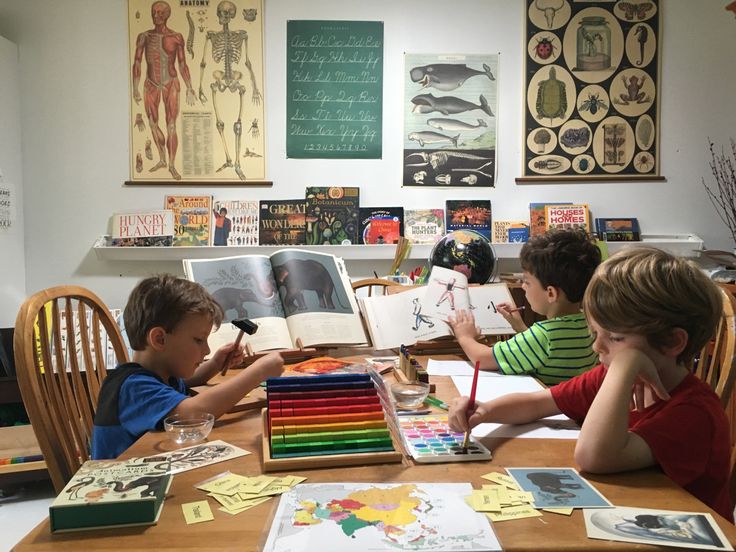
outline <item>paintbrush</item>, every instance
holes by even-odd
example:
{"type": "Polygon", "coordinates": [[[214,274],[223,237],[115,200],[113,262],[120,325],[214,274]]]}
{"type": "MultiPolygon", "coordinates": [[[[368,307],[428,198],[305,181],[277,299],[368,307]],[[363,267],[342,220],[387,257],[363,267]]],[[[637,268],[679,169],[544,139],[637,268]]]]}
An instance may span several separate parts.
{"type": "Polygon", "coordinates": [[[258,325],[247,318],[242,318],[233,320],[230,322],[240,330],[235,341],[233,348],[228,353],[223,363],[220,374],[225,375],[228,370],[230,362],[234,353],[239,347],[244,334],[252,335],[258,330],[258,325]]]}
{"type": "Polygon", "coordinates": [[[411,244],[410,240],[402,236],[399,240],[396,246],[394,258],[393,262],[390,269],[389,274],[392,275],[398,271],[399,267],[403,261],[408,255],[411,244]]]}
{"type": "MultiPolygon", "coordinates": [[[[479,373],[479,361],[476,361],[475,366],[473,379],[471,389],[469,405],[467,414],[469,419],[475,403],[475,399],[478,379],[479,373]]],[[[463,453],[466,454],[469,443],[471,431],[469,427],[465,434],[463,445],[463,453]]]]}

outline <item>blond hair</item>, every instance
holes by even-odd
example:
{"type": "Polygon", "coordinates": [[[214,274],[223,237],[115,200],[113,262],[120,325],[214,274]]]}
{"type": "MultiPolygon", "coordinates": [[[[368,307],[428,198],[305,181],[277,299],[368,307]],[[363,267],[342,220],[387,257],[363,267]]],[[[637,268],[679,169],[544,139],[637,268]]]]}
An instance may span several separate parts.
{"type": "Polygon", "coordinates": [[[722,313],[722,302],[721,293],[717,286],[692,262],[657,249],[642,247],[626,248],[614,255],[599,266],[592,278],[584,295],[583,306],[586,316],[593,319],[601,328],[615,332],[639,334],[647,338],[648,344],[660,351],[669,344],[674,328],[681,328],[688,333],[688,342],[676,361],[687,365],[713,335],[722,313]]]}
{"type": "Polygon", "coordinates": [[[200,284],[169,274],[160,274],[141,280],[132,291],[123,314],[125,328],[131,348],[137,351],[146,350],[148,330],[161,326],[168,332],[172,332],[185,315],[198,314],[207,316],[214,326],[219,326],[224,316],[222,308],[200,284]]]}

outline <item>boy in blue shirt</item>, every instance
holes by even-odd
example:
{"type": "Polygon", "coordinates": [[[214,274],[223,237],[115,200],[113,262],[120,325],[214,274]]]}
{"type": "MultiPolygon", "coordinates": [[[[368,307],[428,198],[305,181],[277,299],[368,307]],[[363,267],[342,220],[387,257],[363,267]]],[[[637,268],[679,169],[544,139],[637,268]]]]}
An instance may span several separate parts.
{"type": "Polygon", "coordinates": [[[504,303],[497,305],[497,310],[511,325],[517,335],[488,347],[475,341],[478,333],[472,313],[461,310],[448,321],[459,343],[471,362],[480,361],[480,369],[500,371],[505,374],[531,374],[547,385],[553,385],[591,369],[597,364],[597,356],[591,349],[593,341],[580,306],[587,285],[601,259],[600,252],[583,230],[554,230],[532,238],[522,247],[520,257],[523,274],[522,288],[533,311],[547,317],[546,321],[538,322],[527,328],[520,315],[511,305],[504,303]]]}
{"type": "Polygon", "coordinates": [[[218,418],[261,382],[270,377],[277,377],[283,372],[283,358],[277,353],[271,353],[259,359],[237,375],[210,389],[193,397],[186,395],[187,388],[204,384],[222,369],[228,354],[232,352],[229,365],[236,366],[243,360],[242,348],[234,349],[234,343],[223,346],[208,360],[203,361],[210,352],[207,341],[213,326],[221,323],[223,316],[222,308],[201,285],[169,274],[162,274],[142,280],[132,291],[124,312],[125,327],[133,354],[132,362],[120,365],[103,380],[94,421],[91,455],[93,459],[107,459],[117,457],[148,431],[162,428],[163,419],[169,415],[208,412],[218,418]]]}

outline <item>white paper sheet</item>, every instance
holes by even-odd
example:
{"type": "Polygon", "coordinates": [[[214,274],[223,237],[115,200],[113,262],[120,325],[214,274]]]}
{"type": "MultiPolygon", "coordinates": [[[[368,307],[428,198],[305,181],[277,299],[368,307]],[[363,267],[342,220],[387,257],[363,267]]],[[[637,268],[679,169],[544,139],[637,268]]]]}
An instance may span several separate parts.
{"type": "MultiPolygon", "coordinates": [[[[442,361],[433,359],[429,359],[427,366],[427,371],[430,376],[473,376],[473,367],[469,361],[442,361]]],[[[487,371],[479,371],[479,377],[502,377],[498,373],[487,371]]]]}
{"type": "MultiPolygon", "coordinates": [[[[505,437],[542,438],[565,439],[577,439],[579,435],[579,428],[575,422],[563,415],[557,415],[528,424],[516,425],[487,423],[474,427],[471,434],[475,437],[505,437]]],[[[510,393],[538,391],[544,387],[531,376],[512,376],[492,374],[496,377],[489,377],[479,378],[476,391],[476,399],[484,402],[510,393]]],[[[452,379],[460,395],[469,396],[472,385],[472,376],[453,376],[452,379]]]]}

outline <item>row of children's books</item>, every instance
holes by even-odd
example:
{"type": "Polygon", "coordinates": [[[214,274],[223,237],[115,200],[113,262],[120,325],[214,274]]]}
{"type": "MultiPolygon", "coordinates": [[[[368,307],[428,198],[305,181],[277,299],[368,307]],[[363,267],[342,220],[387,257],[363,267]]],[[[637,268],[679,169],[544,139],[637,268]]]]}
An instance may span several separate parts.
{"type": "Polygon", "coordinates": [[[111,246],[207,246],[396,244],[402,236],[417,244],[433,244],[448,232],[461,229],[475,230],[494,243],[526,242],[529,237],[553,228],[582,228],[607,241],[638,241],[640,237],[636,218],[596,218],[592,226],[588,205],[567,203],[531,203],[529,220],[493,220],[490,200],[446,200],[444,208],[408,209],[396,206],[360,207],[358,187],[307,187],[304,199],[261,200],[216,200],[210,195],[185,196],[167,195],[161,210],[113,214],[111,246]]]}

